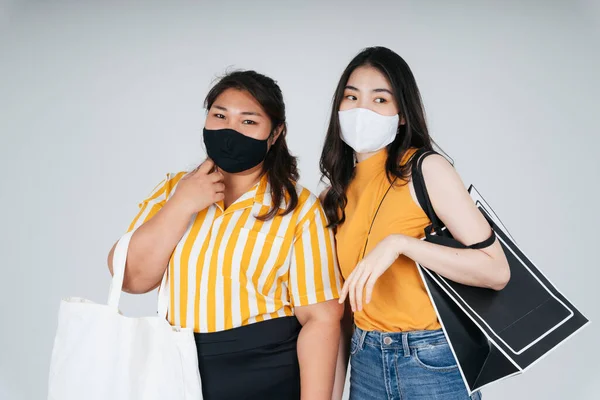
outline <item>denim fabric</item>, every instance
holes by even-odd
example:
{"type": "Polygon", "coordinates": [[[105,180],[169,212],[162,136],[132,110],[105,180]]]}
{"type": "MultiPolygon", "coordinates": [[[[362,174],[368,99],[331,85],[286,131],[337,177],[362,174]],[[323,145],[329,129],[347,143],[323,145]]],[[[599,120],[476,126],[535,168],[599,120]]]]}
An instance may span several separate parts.
{"type": "Polygon", "coordinates": [[[442,330],[404,332],[398,333],[368,332],[356,327],[351,342],[351,355],[350,400],[480,400],[482,395],[478,392],[469,397],[453,355],[442,330]]]}

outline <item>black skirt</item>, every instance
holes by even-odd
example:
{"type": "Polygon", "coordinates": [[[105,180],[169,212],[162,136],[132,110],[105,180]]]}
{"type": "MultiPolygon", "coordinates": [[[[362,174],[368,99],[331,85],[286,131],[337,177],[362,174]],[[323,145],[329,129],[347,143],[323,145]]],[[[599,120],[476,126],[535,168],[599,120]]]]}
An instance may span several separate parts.
{"type": "Polygon", "coordinates": [[[297,353],[297,341],[301,326],[295,317],[282,317],[220,332],[195,334],[204,400],[239,400],[243,399],[254,400],[300,400],[300,377],[297,353]]]}

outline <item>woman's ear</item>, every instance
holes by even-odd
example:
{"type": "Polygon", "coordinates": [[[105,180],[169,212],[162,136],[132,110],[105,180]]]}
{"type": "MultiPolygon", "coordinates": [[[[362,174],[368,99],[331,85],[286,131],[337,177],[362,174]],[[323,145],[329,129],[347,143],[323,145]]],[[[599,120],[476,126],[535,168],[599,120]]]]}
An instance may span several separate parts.
{"type": "Polygon", "coordinates": [[[400,120],[399,125],[404,125],[406,124],[406,120],[405,120],[404,116],[400,116],[400,120]]]}
{"type": "Polygon", "coordinates": [[[270,137],[270,144],[271,146],[275,144],[278,139],[283,131],[283,130],[285,126],[286,125],[282,124],[275,129],[273,133],[270,137]]]}

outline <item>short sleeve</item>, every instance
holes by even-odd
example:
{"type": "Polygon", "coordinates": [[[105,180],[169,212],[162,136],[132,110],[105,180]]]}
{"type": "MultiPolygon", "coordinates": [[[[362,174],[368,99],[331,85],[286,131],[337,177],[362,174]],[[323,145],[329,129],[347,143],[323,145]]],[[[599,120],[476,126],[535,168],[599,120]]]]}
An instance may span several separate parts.
{"type": "Polygon", "coordinates": [[[180,173],[176,174],[167,174],[165,178],[154,188],[146,199],[139,203],[139,211],[128,227],[127,232],[133,231],[149,220],[163,207],[167,200],[173,192],[173,190],[178,181],[186,174],[184,173],[180,173]]]}
{"type": "Polygon", "coordinates": [[[320,202],[315,198],[310,210],[297,226],[292,252],[288,287],[293,306],[304,306],[339,298],[342,282],[336,255],[333,231],[327,227],[328,223],[320,202]]]}

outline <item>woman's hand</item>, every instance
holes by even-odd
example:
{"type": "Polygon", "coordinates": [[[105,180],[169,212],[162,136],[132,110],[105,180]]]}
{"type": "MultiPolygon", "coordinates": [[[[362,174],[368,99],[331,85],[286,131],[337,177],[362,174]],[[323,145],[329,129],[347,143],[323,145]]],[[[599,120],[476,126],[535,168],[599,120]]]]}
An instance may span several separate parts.
{"type": "Polygon", "coordinates": [[[363,295],[365,298],[365,305],[370,302],[374,286],[377,280],[396,260],[403,252],[406,236],[398,234],[394,234],[388,236],[376,245],[374,249],[365,256],[357,265],[353,271],[346,280],[343,287],[339,302],[343,303],[348,295],[352,311],[354,312],[361,311],[363,307],[363,295]]]}
{"type": "Polygon", "coordinates": [[[214,203],[224,199],[224,194],[225,186],[223,182],[224,177],[221,172],[217,171],[211,172],[215,166],[214,162],[210,158],[203,162],[198,168],[181,179],[171,200],[177,202],[190,213],[196,213],[205,209],[214,203]]]}

